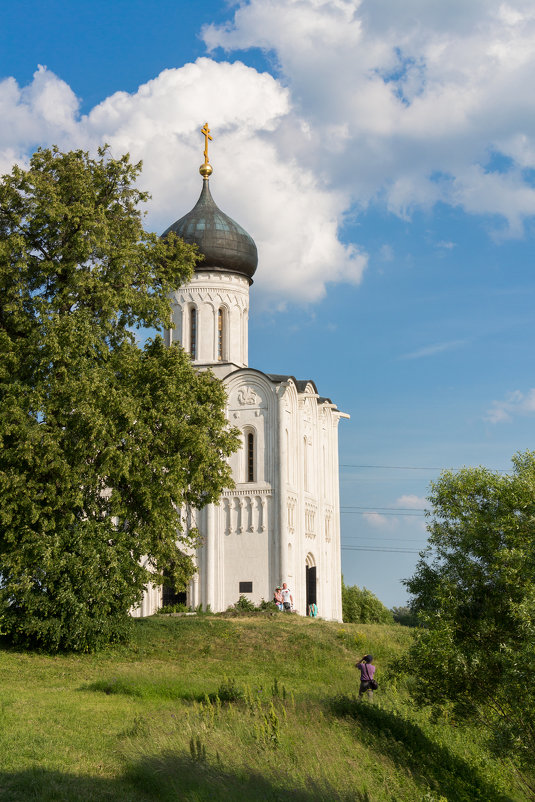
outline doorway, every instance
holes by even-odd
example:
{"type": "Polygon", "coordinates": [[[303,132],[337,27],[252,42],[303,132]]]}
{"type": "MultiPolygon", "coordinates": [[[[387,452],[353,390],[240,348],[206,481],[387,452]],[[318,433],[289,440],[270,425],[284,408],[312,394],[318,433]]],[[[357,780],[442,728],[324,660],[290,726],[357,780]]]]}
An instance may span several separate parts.
{"type": "Polygon", "coordinates": [[[315,565],[309,566],[307,563],[306,568],[306,611],[308,616],[310,613],[310,605],[317,605],[317,570],[315,565]]]}
{"type": "Polygon", "coordinates": [[[187,591],[177,592],[176,591],[171,582],[170,578],[164,570],[164,581],[162,589],[162,607],[167,607],[180,604],[187,605],[187,591]]]}
{"type": "Polygon", "coordinates": [[[164,585],[162,595],[162,606],[165,607],[181,604],[186,605],[187,603],[187,591],[177,593],[172,587],[168,585],[164,585]]]}

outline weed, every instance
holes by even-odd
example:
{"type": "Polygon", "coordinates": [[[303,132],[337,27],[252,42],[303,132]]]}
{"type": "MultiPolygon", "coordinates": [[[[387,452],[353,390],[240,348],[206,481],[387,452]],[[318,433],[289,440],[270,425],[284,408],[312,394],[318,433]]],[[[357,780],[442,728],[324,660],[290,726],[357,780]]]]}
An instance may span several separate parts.
{"type": "Polygon", "coordinates": [[[226,676],[218,689],[217,694],[210,697],[213,699],[217,696],[220,702],[231,702],[242,701],[245,697],[244,691],[237,686],[234,677],[227,678],[226,676]]]}
{"type": "Polygon", "coordinates": [[[253,728],[254,737],[260,744],[265,745],[278,746],[280,743],[281,732],[280,731],[280,721],[272,701],[268,710],[265,714],[261,707],[258,711],[260,714],[253,728]]]}
{"type": "Polygon", "coordinates": [[[251,600],[247,599],[244,595],[240,595],[239,600],[234,604],[233,609],[239,612],[251,612],[255,610],[255,604],[251,600]]]}
{"type": "Polygon", "coordinates": [[[191,757],[195,761],[206,761],[206,745],[202,741],[201,736],[194,737],[192,736],[189,743],[191,757]]]}
{"type": "Polygon", "coordinates": [[[175,603],[157,609],[156,614],[159,615],[164,615],[174,613],[182,613],[191,611],[190,607],[183,603],[175,603]]]}
{"type": "Polygon", "coordinates": [[[124,730],[122,734],[123,737],[134,738],[147,735],[149,731],[149,726],[146,718],[140,715],[136,715],[131,726],[124,730]]]}
{"type": "Polygon", "coordinates": [[[364,651],[366,639],[362,632],[357,631],[355,632],[348,632],[346,629],[342,628],[337,631],[337,638],[349,649],[354,650],[357,652],[364,651]]]}
{"type": "Polygon", "coordinates": [[[263,614],[267,613],[274,614],[280,612],[278,606],[273,602],[262,599],[258,605],[256,605],[249,599],[241,594],[238,600],[234,605],[229,606],[225,613],[222,615],[247,615],[263,613],[263,614]]]}
{"type": "Polygon", "coordinates": [[[272,702],[270,705],[268,716],[266,718],[266,724],[269,729],[269,737],[274,745],[279,745],[280,739],[280,722],[272,702]]]}

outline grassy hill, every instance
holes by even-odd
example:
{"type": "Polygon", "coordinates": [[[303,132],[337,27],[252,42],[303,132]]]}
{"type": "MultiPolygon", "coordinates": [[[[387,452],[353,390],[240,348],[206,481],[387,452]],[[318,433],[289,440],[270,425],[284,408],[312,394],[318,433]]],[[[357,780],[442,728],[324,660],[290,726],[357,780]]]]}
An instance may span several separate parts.
{"type": "Polygon", "coordinates": [[[431,722],[408,703],[406,690],[385,678],[386,666],[409,642],[411,631],[398,626],[337,624],[281,614],[256,618],[192,617],[159,617],[135,621],[135,641],[128,647],[118,647],[97,655],[49,656],[0,648],[0,800],[55,800],[141,802],[147,800],[297,801],[418,802],[509,802],[525,800],[509,765],[491,761],[476,732],[431,722]],[[369,651],[374,655],[380,687],[373,704],[355,699],[359,679],[354,660],[369,651]]]}

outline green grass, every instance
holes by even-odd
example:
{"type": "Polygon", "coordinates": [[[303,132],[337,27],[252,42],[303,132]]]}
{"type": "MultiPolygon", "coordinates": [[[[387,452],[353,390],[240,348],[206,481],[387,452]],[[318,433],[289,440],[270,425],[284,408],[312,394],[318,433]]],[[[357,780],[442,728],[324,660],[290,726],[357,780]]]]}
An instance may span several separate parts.
{"type": "Polygon", "coordinates": [[[477,731],[430,723],[427,715],[412,708],[404,689],[386,678],[386,666],[409,644],[410,630],[397,626],[335,624],[280,614],[255,618],[189,617],[155,618],[136,621],[134,643],[95,655],[55,657],[0,648],[0,800],[69,800],[174,801],[265,800],[388,802],[520,802],[525,799],[509,765],[491,760],[477,731]],[[372,704],[355,699],[359,679],[354,660],[369,650],[374,654],[380,688],[372,704]]]}

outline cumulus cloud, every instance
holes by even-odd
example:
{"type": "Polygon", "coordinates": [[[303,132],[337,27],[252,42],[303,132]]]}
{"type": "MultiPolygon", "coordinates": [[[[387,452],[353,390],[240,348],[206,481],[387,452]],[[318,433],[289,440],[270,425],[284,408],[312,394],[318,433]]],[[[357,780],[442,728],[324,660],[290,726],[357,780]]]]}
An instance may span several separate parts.
{"type": "Polygon", "coordinates": [[[420,497],[416,495],[412,494],[406,494],[399,497],[395,502],[396,506],[409,509],[425,509],[429,505],[424,497],[420,497]]]}
{"type": "MultiPolygon", "coordinates": [[[[259,246],[260,262],[255,282],[265,301],[278,305],[285,300],[312,302],[322,297],[329,282],[360,282],[368,257],[357,242],[346,243],[339,234],[344,221],[374,203],[408,219],[414,209],[443,202],[473,213],[502,218],[501,235],[520,236],[526,219],[535,215],[535,108],[528,93],[535,67],[535,9],[531,0],[452,0],[443,4],[418,0],[261,0],[244,0],[229,7],[229,20],[223,25],[207,25],[202,34],[208,50],[216,56],[162,72],[133,93],[117,92],[81,117],[78,100],[66,82],[41,66],[28,87],[20,87],[12,77],[0,82],[0,114],[11,123],[0,131],[0,171],[7,172],[15,160],[23,164],[37,144],[91,148],[108,141],[116,154],[126,151],[145,162],[141,184],[153,193],[146,224],[161,231],[193,206],[201,187],[196,170],[202,149],[199,128],[208,119],[215,137],[210,152],[214,170],[211,186],[217,204],[247,229],[259,246]],[[221,60],[226,52],[241,52],[258,47],[269,53],[275,76],[260,72],[241,63],[221,60]]],[[[458,346],[449,342],[405,356],[415,358],[458,346]]],[[[388,260],[393,252],[383,249],[381,259],[388,260]]]]}
{"type": "Polygon", "coordinates": [[[372,527],[380,529],[387,529],[391,530],[397,528],[398,522],[398,518],[391,516],[388,517],[375,512],[371,512],[369,513],[364,513],[363,517],[372,527]]]}
{"type": "Polygon", "coordinates": [[[6,173],[15,161],[23,163],[36,145],[58,144],[61,148],[82,147],[93,150],[106,141],[116,155],[129,151],[134,160],[143,159],[144,169],[140,184],[152,193],[147,220],[148,227],[161,231],[192,208],[202,187],[197,168],[203,157],[200,127],[208,115],[214,138],[210,150],[214,173],[210,182],[214,199],[223,210],[246,228],[256,241],[260,257],[256,282],[267,299],[314,302],[324,294],[327,282],[359,282],[368,258],[355,246],[341,244],[337,233],[348,199],[344,192],[326,188],[311,170],[299,164],[293,154],[282,155],[274,137],[291,108],[289,91],[267,73],[261,73],[238,62],[231,64],[202,57],[192,64],[166,70],[131,94],[117,91],[81,118],[78,113],[78,101],[68,86],[46,68],[40,67],[29,87],[20,88],[12,78],[0,83],[0,108],[4,118],[13,120],[12,126],[5,126],[0,141],[0,168],[6,173]]]}
{"type": "Polygon", "coordinates": [[[517,390],[508,394],[505,400],[501,401],[493,401],[491,408],[486,412],[485,420],[493,424],[511,421],[516,415],[527,415],[535,413],[535,388],[532,388],[526,393],[517,390]]]}
{"type": "Polygon", "coordinates": [[[418,511],[427,509],[428,503],[424,497],[420,497],[414,494],[404,494],[397,498],[390,508],[388,507],[392,512],[385,514],[378,512],[367,512],[363,513],[364,520],[374,529],[396,533],[396,537],[401,535],[400,533],[413,531],[426,532],[426,521],[423,515],[418,511]],[[397,515],[394,511],[398,511],[397,515]]]}
{"type": "Polygon", "coordinates": [[[69,146],[76,131],[79,101],[68,85],[44,67],[39,66],[30,85],[26,87],[20,87],[13,77],[0,81],[0,117],[10,122],[0,127],[0,173],[4,174],[10,171],[14,163],[22,165],[26,164],[29,153],[41,145],[52,142],[60,146],[69,146]]]}
{"type": "Polygon", "coordinates": [[[256,47],[273,53],[283,81],[290,89],[294,109],[309,124],[310,138],[302,143],[302,160],[308,165],[321,166],[336,184],[349,192],[353,202],[362,206],[380,198],[397,215],[409,216],[414,206],[428,206],[440,201],[461,207],[469,213],[500,215],[506,220],[512,235],[521,234],[524,219],[535,214],[535,190],[526,171],[535,168],[535,112],[528,89],[535,67],[535,9],[529,0],[474,0],[470,3],[455,0],[443,5],[420,0],[311,0],[251,0],[238,4],[232,20],[221,26],[207,25],[203,36],[209,49],[240,50],[256,47]]]}

